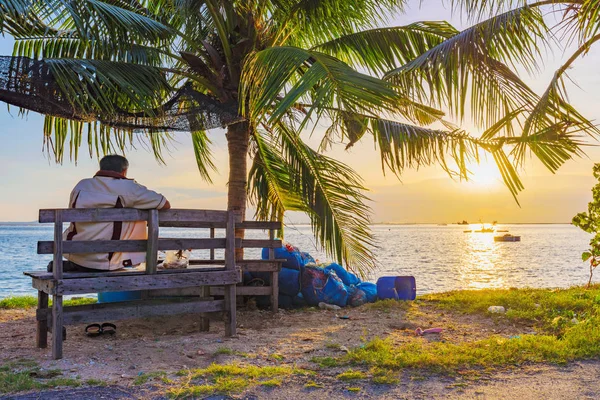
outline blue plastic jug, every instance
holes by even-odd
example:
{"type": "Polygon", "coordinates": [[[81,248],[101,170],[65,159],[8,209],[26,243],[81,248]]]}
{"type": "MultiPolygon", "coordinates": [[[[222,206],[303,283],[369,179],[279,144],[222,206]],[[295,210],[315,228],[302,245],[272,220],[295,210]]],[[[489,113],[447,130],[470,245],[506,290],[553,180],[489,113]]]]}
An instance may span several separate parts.
{"type": "Polygon", "coordinates": [[[142,291],[120,291],[118,292],[104,292],[98,293],[98,303],[106,303],[128,301],[141,300],[142,296],[142,291]]]}
{"type": "Polygon", "coordinates": [[[380,277],[377,282],[377,294],[380,299],[413,300],[416,298],[416,279],[412,276],[397,276],[395,277],[380,277]]]}

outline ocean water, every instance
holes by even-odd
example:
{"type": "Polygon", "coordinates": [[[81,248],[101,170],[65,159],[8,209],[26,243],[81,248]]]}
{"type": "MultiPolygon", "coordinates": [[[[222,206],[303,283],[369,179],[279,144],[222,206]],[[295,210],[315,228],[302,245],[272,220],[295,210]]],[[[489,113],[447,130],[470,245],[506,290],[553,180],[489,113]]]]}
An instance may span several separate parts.
{"type": "MultiPolygon", "coordinates": [[[[376,225],[372,227],[379,247],[376,251],[378,268],[370,273],[368,278],[373,281],[382,276],[409,275],[416,276],[418,294],[461,289],[503,288],[518,287],[565,287],[587,283],[589,269],[581,260],[581,254],[587,247],[591,236],[570,225],[551,225],[501,225],[497,229],[507,229],[513,234],[521,236],[521,242],[511,243],[493,242],[493,234],[463,233],[464,229],[475,228],[453,225],[444,226],[428,225],[376,225]]],[[[36,255],[36,245],[38,240],[51,240],[53,235],[52,225],[0,225],[0,299],[12,295],[33,294],[30,278],[24,276],[22,271],[35,270],[44,270],[52,255],[36,255]]],[[[325,254],[317,249],[309,226],[303,225],[286,226],[285,239],[305,251],[309,252],[320,261],[327,261],[325,254]]],[[[181,229],[161,229],[161,237],[207,237],[207,230],[181,229]]],[[[247,257],[260,257],[260,250],[250,250],[247,257]]],[[[265,233],[254,231],[249,237],[265,238],[265,233]]],[[[194,256],[207,258],[207,251],[197,251],[194,256]]],[[[600,282],[600,278],[595,277],[594,282],[600,282]]]]}

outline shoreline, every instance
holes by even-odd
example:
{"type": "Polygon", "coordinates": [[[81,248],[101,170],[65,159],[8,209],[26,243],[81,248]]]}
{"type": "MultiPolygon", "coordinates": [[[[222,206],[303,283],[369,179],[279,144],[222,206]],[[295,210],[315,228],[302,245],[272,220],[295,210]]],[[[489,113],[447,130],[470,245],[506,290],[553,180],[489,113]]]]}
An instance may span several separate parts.
{"type": "MultiPolygon", "coordinates": [[[[348,396],[387,398],[409,397],[416,398],[475,396],[477,392],[497,394],[510,387],[502,384],[507,378],[522,380],[522,391],[534,381],[551,383],[559,379],[564,381],[564,392],[549,393],[550,399],[571,391],[585,397],[585,386],[575,384],[582,381],[581,371],[588,370],[592,377],[600,370],[600,333],[595,327],[600,319],[600,310],[593,306],[596,297],[600,296],[600,284],[591,288],[460,291],[421,296],[414,302],[381,301],[354,308],[331,311],[317,309],[281,310],[278,314],[246,307],[238,313],[239,337],[224,339],[222,322],[213,318],[209,333],[200,333],[195,316],[118,321],[116,336],[85,337],[82,326],[68,326],[64,360],[52,361],[48,349],[34,349],[35,309],[0,310],[0,361],[0,388],[11,388],[2,384],[2,378],[27,371],[30,386],[12,387],[12,392],[48,389],[61,385],[88,387],[106,386],[171,398],[205,397],[215,394],[264,398],[344,398],[348,396]],[[442,333],[416,337],[415,329],[441,327],[442,333]],[[508,311],[502,315],[486,312],[490,305],[503,305],[508,311]],[[42,378],[49,370],[55,376],[42,378]]],[[[592,394],[600,396],[600,387],[592,394]]]]}

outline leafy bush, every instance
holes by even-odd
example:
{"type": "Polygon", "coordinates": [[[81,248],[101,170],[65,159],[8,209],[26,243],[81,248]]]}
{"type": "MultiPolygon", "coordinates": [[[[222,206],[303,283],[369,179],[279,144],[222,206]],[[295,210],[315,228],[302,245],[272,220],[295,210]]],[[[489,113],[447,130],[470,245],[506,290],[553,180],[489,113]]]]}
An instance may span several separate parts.
{"type": "Polygon", "coordinates": [[[591,284],[594,270],[600,263],[600,164],[595,164],[593,168],[593,174],[599,183],[592,188],[593,200],[588,205],[588,212],[579,213],[573,218],[572,223],[584,231],[588,233],[594,234],[589,243],[590,248],[582,253],[582,259],[584,262],[589,261],[590,277],[588,283],[588,288],[591,284]]]}

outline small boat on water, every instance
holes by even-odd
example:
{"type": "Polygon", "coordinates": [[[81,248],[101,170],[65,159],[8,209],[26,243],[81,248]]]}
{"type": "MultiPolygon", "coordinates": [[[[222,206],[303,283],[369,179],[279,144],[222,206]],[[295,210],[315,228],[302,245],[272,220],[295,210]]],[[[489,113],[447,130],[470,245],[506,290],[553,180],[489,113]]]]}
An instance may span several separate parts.
{"type": "Polygon", "coordinates": [[[504,234],[506,235],[499,236],[495,236],[494,239],[495,242],[520,242],[522,237],[509,234],[504,234]]]}
{"type": "Polygon", "coordinates": [[[488,228],[482,227],[482,229],[473,231],[476,233],[494,233],[495,230],[492,228],[488,228]]]}
{"type": "Polygon", "coordinates": [[[510,232],[507,230],[496,230],[496,232],[501,233],[510,232]]]}

